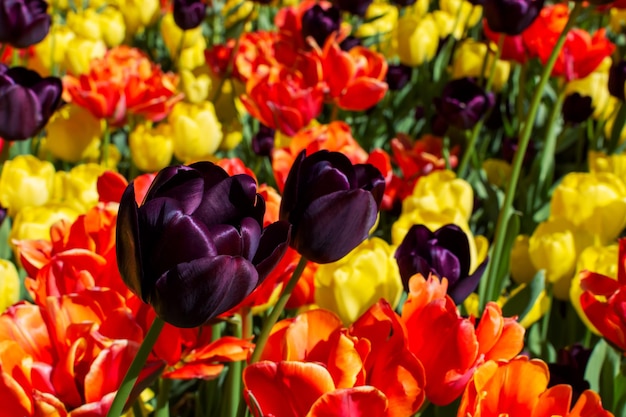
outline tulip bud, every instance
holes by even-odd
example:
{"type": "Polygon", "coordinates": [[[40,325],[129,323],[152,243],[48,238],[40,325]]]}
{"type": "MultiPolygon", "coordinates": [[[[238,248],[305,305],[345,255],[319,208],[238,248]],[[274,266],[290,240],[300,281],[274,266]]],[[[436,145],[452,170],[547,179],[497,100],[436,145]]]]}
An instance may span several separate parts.
{"type": "MultiPolygon", "coordinates": [[[[467,77],[476,78],[481,76],[481,70],[483,78],[488,78],[492,67],[495,56],[495,48],[488,52],[487,44],[469,39],[464,41],[456,47],[453,58],[451,79],[457,79],[467,77]],[[486,65],[485,60],[488,53],[486,65]]],[[[495,91],[500,91],[509,78],[511,66],[509,62],[501,60],[497,60],[494,72],[493,81],[493,87],[495,91]]]]}
{"type": "Polygon", "coordinates": [[[47,136],[46,135],[45,147],[53,156],[67,162],[76,163],[86,158],[94,143],[99,143],[103,132],[103,122],[99,119],[95,117],[85,108],[72,104],[60,108],[57,112],[51,119],[46,128],[47,136]]]}
{"type": "Polygon", "coordinates": [[[18,301],[20,296],[20,285],[21,285],[17,270],[12,262],[4,259],[0,259],[0,313],[5,311],[5,309],[18,301]]]}
{"type": "Polygon", "coordinates": [[[273,129],[261,124],[257,133],[253,136],[252,141],[252,147],[255,154],[261,156],[269,156],[274,148],[275,136],[276,131],[273,129]]]}
{"type": "Polygon", "coordinates": [[[484,0],[484,16],[491,30],[498,33],[502,33],[513,36],[521,34],[537,17],[543,6],[545,0],[484,0]]]}
{"type": "Polygon", "coordinates": [[[159,124],[156,128],[151,128],[147,122],[136,126],[129,136],[129,146],[133,162],[141,171],[148,172],[155,172],[164,168],[169,165],[173,156],[173,129],[169,124],[163,123],[159,124]]]}
{"type": "Polygon", "coordinates": [[[588,119],[593,113],[594,109],[592,105],[592,98],[587,96],[582,96],[577,91],[575,93],[568,95],[563,102],[562,113],[564,121],[573,124],[578,124],[588,119]]]}
{"type": "Polygon", "coordinates": [[[451,125],[459,129],[470,129],[490,110],[495,101],[494,93],[487,93],[471,79],[467,78],[450,81],[443,89],[442,96],[434,99],[435,106],[439,115],[451,125]]]}
{"type": "Polygon", "coordinates": [[[536,268],[534,267],[530,258],[529,249],[529,235],[518,235],[514,241],[510,256],[510,271],[512,280],[519,284],[526,284],[532,281],[537,272],[536,268]]]}
{"type": "Polygon", "coordinates": [[[99,195],[97,189],[97,181],[107,168],[97,163],[87,163],[78,165],[73,168],[69,171],[58,171],[55,175],[55,183],[52,200],[57,203],[61,203],[82,213],[86,212],[98,203],[99,195]]]}
{"type": "Polygon", "coordinates": [[[611,95],[623,101],[625,100],[626,72],[626,60],[623,60],[611,66],[609,73],[608,88],[611,95]]]}
{"type": "Polygon", "coordinates": [[[66,46],[63,66],[72,74],[77,76],[82,74],[86,74],[90,71],[90,67],[93,60],[101,58],[105,56],[107,49],[105,43],[100,40],[94,40],[75,37],[69,41],[66,46]]]}
{"type": "Polygon", "coordinates": [[[23,209],[27,207],[37,206],[41,206],[47,203],[52,196],[55,171],[54,167],[49,161],[42,161],[31,155],[20,155],[11,160],[5,162],[0,173],[0,204],[9,210],[9,214],[12,218],[23,209]]]}
{"type": "Polygon", "coordinates": [[[259,285],[284,255],[289,237],[289,225],[285,222],[277,222],[263,229],[264,201],[257,192],[255,180],[246,174],[230,176],[220,167],[207,161],[187,166],[170,166],[157,174],[140,207],[136,202],[134,183],[129,185],[122,196],[117,223],[117,259],[122,277],[131,290],[145,302],[151,304],[160,318],[178,327],[196,327],[236,306],[259,285]]]}
{"type": "Polygon", "coordinates": [[[343,258],[336,262],[320,265],[315,274],[315,303],[320,307],[336,313],[346,325],[352,324],[370,307],[383,298],[387,300],[394,309],[398,305],[402,291],[402,284],[397,265],[393,256],[393,248],[384,240],[377,238],[372,238],[363,242],[343,258]]]}
{"type": "Polygon", "coordinates": [[[206,6],[202,0],[174,0],[173,5],[173,14],[176,25],[183,30],[194,29],[200,25],[206,16],[206,6]]]}
{"type": "Polygon", "coordinates": [[[411,77],[412,69],[405,65],[399,64],[397,65],[389,65],[386,77],[386,81],[388,85],[390,90],[400,90],[409,82],[411,77]]]}
{"type": "Polygon", "coordinates": [[[23,140],[32,137],[42,129],[56,109],[60,106],[63,87],[61,80],[56,77],[49,77],[43,78],[37,73],[22,67],[15,67],[9,68],[0,63],[0,136],[6,140],[23,140]]]}
{"type": "Polygon", "coordinates": [[[47,13],[48,3],[42,0],[13,0],[0,2],[0,43],[7,43],[16,48],[26,48],[36,44],[45,38],[49,30],[51,23],[51,16],[47,13]]]}
{"type": "Polygon", "coordinates": [[[563,219],[554,219],[540,224],[535,230],[529,240],[529,256],[534,267],[538,270],[544,269],[546,273],[546,279],[550,282],[555,283],[563,279],[572,279],[574,272],[577,258],[576,243],[572,225],[563,219]]]}
{"type": "Polygon", "coordinates": [[[340,153],[321,150],[307,157],[304,150],[296,158],[286,179],[280,213],[281,220],[287,220],[292,226],[292,237],[290,245],[309,260],[323,264],[337,261],[350,252],[369,235],[370,229],[374,226],[382,199],[385,185],[382,174],[370,164],[353,165],[347,157],[340,153]]]}
{"type": "Polygon", "coordinates": [[[416,67],[432,59],[436,54],[439,43],[439,33],[433,17],[418,18],[412,15],[407,14],[398,20],[397,29],[398,55],[401,63],[411,67],[416,67]]]}
{"type": "Polygon", "coordinates": [[[43,206],[33,206],[27,207],[20,211],[14,219],[9,237],[9,241],[20,240],[40,240],[50,241],[50,230],[51,226],[61,220],[66,220],[72,223],[80,213],[74,209],[63,204],[50,203],[43,206]]]}

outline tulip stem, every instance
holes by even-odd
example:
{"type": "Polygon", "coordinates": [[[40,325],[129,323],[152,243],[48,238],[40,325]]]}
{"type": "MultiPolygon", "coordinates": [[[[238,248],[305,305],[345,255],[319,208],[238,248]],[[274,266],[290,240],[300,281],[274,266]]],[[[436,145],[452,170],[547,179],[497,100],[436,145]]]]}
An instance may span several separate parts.
{"type": "Polygon", "coordinates": [[[299,279],[307,264],[307,259],[302,255],[289,281],[285,287],[282,293],[270,315],[264,323],[260,334],[257,340],[255,349],[250,359],[249,364],[253,364],[259,360],[270,334],[271,330],[281,314],[299,279]]]}
{"type": "Polygon", "coordinates": [[[159,392],[158,392],[156,408],[154,414],[155,417],[169,417],[169,398],[172,380],[168,378],[161,378],[159,381],[159,392]]]}
{"type": "Polygon", "coordinates": [[[511,248],[504,248],[507,239],[507,232],[510,218],[513,214],[513,201],[515,197],[524,158],[533,129],[534,123],[545,88],[553,68],[565,42],[567,34],[584,8],[582,2],[576,2],[567,22],[557,41],[551,54],[543,69],[540,80],[534,91],[529,110],[519,138],[518,148],[514,156],[509,184],[498,218],[492,249],[492,255],[486,271],[487,286],[485,295],[480,298],[481,312],[488,301],[496,301],[499,295],[502,277],[498,274],[500,264],[506,260],[505,251],[511,248]]]}
{"type": "MultiPolygon", "coordinates": [[[[226,400],[225,409],[223,409],[222,415],[233,417],[237,417],[238,409],[240,403],[241,391],[241,383],[242,361],[237,361],[230,364],[228,368],[228,374],[226,378],[226,400]]],[[[238,338],[242,338],[242,332],[244,317],[242,313],[237,321],[235,321],[230,325],[234,336],[238,338]]]]}
{"type": "MultiPolygon", "coordinates": [[[[459,166],[457,175],[462,178],[465,177],[469,162],[475,151],[477,141],[485,119],[487,115],[484,115],[475,125],[473,129],[466,148],[463,157],[459,166]]],[[[504,33],[499,36],[497,49],[495,53],[494,59],[489,68],[489,74],[485,88],[485,94],[489,94],[495,74],[497,62],[500,58],[504,42],[504,33]]],[[[485,68],[490,54],[489,45],[487,45],[483,67],[485,68]]],[[[484,77],[484,68],[481,72],[481,77],[484,77]]]]}
{"type": "Polygon", "coordinates": [[[125,405],[139,375],[144,366],[149,355],[165,323],[162,319],[156,316],[153,322],[129,368],[119,389],[116,394],[109,411],[106,417],[117,417],[121,416],[125,405]]]}

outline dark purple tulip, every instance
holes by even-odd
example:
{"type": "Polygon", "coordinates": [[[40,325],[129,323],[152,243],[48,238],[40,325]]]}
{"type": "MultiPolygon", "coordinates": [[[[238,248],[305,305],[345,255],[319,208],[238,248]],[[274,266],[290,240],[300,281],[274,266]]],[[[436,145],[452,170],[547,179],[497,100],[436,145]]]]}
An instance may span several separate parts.
{"type": "Polygon", "coordinates": [[[27,139],[38,133],[45,125],[51,116],[60,106],[63,88],[61,79],[54,77],[42,78],[37,72],[21,67],[8,68],[0,63],[0,137],[10,141],[27,139]]]}
{"type": "Polygon", "coordinates": [[[189,30],[198,27],[204,19],[206,15],[206,6],[202,0],[174,0],[173,5],[173,15],[176,25],[183,30],[189,30]]]}
{"type": "MultiPolygon", "coordinates": [[[[518,139],[516,138],[505,137],[502,143],[502,147],[501,151],[502,159],[503,159],[511,164],[519,147],[518,144],[518,139]]],[[[535,143],[532,141],[529,143],[524,156],[523,163],[527,164],[531,163],[537,152],[535,143]]]]}
{"type": "Polygon", "coordinates": [[[384,191],[385,183],[381,173],[370,164],[361,164],[353,165],[347,157],[341,153],[322,150],[306,157],[305,151],[301,152],[295,160],[286,180],[280,210],[280,219],[288,221],[292,225],[291,246],[309,260],[320,264],[338,261],[368,237],[369,231],[375,223],[384,191]]]}
{"type": "Polygon", "coordinates": [[[549,363],[550,378],[548,388],[560,384],[566,384],[571,385],[573,390],[571,403],[574,404],[585,390],[590,388],[589,382],[584,379],[585,372],[591,353],[591,349],[588,349],[579,344],[559,350],[556,363],[549,363]]]}
{"type": "Polygon", "coordinates": [[[390,90],[395,91],[402,89],[410,80],[412,71],[411,67],[401,64],[395,65],[389,65],[388,70],[386,76],[386,81],[388,85],[390,90]]]}
{"type": "Polygon", "coordinates": [[[340,43],[340,49],[344,51],[348,51],[357,46],[363,45],[360,39],[351,35],[350,35],[343,39],[340,43]]]}
{"type": "Polygon", "coordinates": [[[458,305],[462,302],[476,289],[487,264],[486,260],[470,275],[470,265],[471,261],[469,241],[467,235],[457,225],[449,224],[432,233],[425,225],[414,225],[409,231],[397,249],[395,254],[404,286],[407,291],[409,279],[418,272],[427,278],[430,273],[440,278],[448,278],[448,294],[458,305]]]}
{"type": "Polygon", "coordinates": [[[307,10],[302,17],[302,35],[305,39],[310,36],[314,39],[319,46],[323,47],[327,38],[333,33],[338,31],[340,29],[341,19],[341,14],[339,9],[333,6],[324,9],[318,4],[316,4],[307,10]]]}
{"type": "Polygon", "coordinates": [[[409,6],[415,4],[417,0],[392,0],[391,3],[401,7],[404,7],[409,6]]]}
{"type": "Polygon", "coordinates": [[[25,48],[38,43],[44,39],[48,33],[51,23],[51,16],[47,13],[48,3],[42,0],[4,0],[0,2],[0,43],[7,43],[16,48],[25,48]]]}
{"type": "Polygon", "coordinates": [[[253,136],[252,141],[252,148],[255,154],[259,156],[269,156],[274,148],[275,138],[275,130],[262,124],[261,124],[257,133],[253,136]]]}
{"type": "Polygon", "coordinates": [[[495,32],[502,33],[512,36],[519,35],[536,19],[544,4],[544,0],[484,0],[484,16],[490,29],[495,32]]]}
{"type": "Polygon", "coordinates": [[[200,162],[187,166],[170,166],[158,173],[140,207],[136,205],[134,183],[128,186],[121,199],[117,225],[117,258],[120,271],[126,285],[145,302],[151,304],[162,319],[178,327],[196,327],[237,305],[259,285],[282,257],[287,247],[290,225],[286,222],[278,222],[262,229],[265,202],[257,192],[254,178],[243,174],[230,177],[223,169],[209,162],[200,162]]]}
{"type": "Polygon", "coordinates": [[[332,3],[342,11],[348,12],[354,15],[364,16],[368,7],[374,0],[333,0],[332,3]]]}
{"type": "Polygon", "coordinates": [[[577,91],[575,93],[568,95],[563,102],[562,113],[564,121],[573,124],[579,124],[586,120],[592,115],[594,110],[591,97],[587,96],[581,96],[577,91]]]}
{"type": "Polygon", "coordinates": [[[626,100],[625,95],[626,73],[626,60],[622,60],[611,67],[609,71],[609,75],[608,88],[611,95],[623,101],[626,100]]]}
{"type": "Polygon", "coordinates": [[[438,114],[449,124],[459,129],[468,129],[473,127],[490,109],[494,105],[495,99],[493,93],[487,93],[471,79],[466,77],[449,82],[444,88],[442,92],[442,96],[434,99],[434,103],[438,114]]]}

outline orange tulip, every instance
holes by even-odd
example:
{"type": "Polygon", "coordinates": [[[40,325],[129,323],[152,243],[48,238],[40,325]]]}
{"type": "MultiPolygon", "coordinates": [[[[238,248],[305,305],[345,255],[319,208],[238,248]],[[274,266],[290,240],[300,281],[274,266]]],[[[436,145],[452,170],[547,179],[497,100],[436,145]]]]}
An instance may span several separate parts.
{"type": "Polygon", "coordinates": [[[278,67],[260,67],[257,72],[251,76],[246,85],[246,94],[241,97],[242,102],[250,114],[267,126],[281,131],[291,137],[321,113],[323,100],[322,84],[308,84],[300,73],[294,73],[284,68],[278,67]]]}
{"type": "Polygon", "coordinates": [[[500,308],[494,303],[488,303],[479,325],[475,328],[473,320],[466,319],[460,316],[452,299],[446,295],[448,281],[431,276],[426,280],[419,273],[409,280],[409,296],[403,308],[402,318],[408,330],[408,348],[423,364],[426,375],[426,397],[435,405],[447,405],[460,395],[477,367],[483,363],[486,357],[496,359],[509,359],[519,353],[523,347],[523,328],[513,319],[503,318],[500,308]]]}
{"type": "Polygon", "coordinates": [[[388,66],[384,56],[365,47],[359,46],[352,48],[348,52],[341,50],[335,36],[331,36],[326,42],[320,56],[324,75],[324,80],[327,86],[327,101],[333,102],[340,108],[355,111],[363,111],[373,106],[381,100],[389,89],[385,79],[388,66]]]}
{"type": "Polygon", "coordinates": [[[458,416],[477,417],[496,417],[504,415],[511,417],[549,417],[553,416],[572,417],[612,417],[611,413],[603,409],[598,394],[588,390],[584,392],[571,410],[572,388],[568,385],[557,385],[548,389],[549,375],[548,367],[543,361],[535,359],[530,360],[522,355],[508,361],[488,361],[479,367],[464,392],[458,412],[458,416]],[[519,389],[523,383],[524,389],[519,389]]]}
{"type": "Polygon", "coordinates": [[[582,293],[580,300],[582,309],[589,320],[603,336],[607,340],[621,350],[626,352],[626,313],[622,307],[626,301],[626,239],[622,238],[619,242],[618,267],[617,280],[603,275],[585,270],[580,273],[582,293]]]}

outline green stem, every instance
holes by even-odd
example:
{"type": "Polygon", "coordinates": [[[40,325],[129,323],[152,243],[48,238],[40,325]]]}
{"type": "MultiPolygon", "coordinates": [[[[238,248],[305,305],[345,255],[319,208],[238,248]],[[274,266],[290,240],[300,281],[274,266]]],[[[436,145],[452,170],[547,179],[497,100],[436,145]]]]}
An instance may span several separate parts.
{"type": "Polygon", "coordinates": [[[547,281],[545,289],[546,296],[549,303],[546,312],[542,318],[541,329],[541,337],[542,357],[547,359],[547,342],[549,325],[551,312],[553,301],[553,284],[547,281]]]}
{"type": "Polygon", "coordinates": [[[156,316],[153,322],[129,368],[119,389],[116,394],[109,411],[106,417],[117,417],[121,416],[125,405],[139,375],[144,366],[149,355],[165,323],[162,319],[156,316]]]}
{"type": "Polygon", "coordinates": [[[545,137],[546,137],[540,160],[538,180],[539,187],[534,189],[536,193],[540,189],[545,190],[544,185],[547,179],[548,174],[553,161],[556,148],[557,139],[558,135],[556,133],[556,123],[561,113],[562,106],[565,99],[565,92],[564,88],[559,94],[552,108],[548,123],[548,130],[545,137]]]}
{"type": "MultiPolygon", "coordinates": [[[[231,417],[236,417],[241,399],[241,390],[242,392],[241,383],[242,361],[237,361],[230,364],[225,386],[226,390],[225,394],[226,400],[225,405],[225,409],[222,414],[223,415],[231,417]]],[[[232,324],[234,336],[238,338],[242,338],[242,329],[243,315],[241,318],[232,324]]]]}
{"type": "Polygon", "coordinates": [[[159,390],[157,400],[156,408],[154,413],[154,417],[169,417],[169,396],[172,383],[172,380],[168,378],[161,378],[159,382],[159,390]]]}
{"type": "MultiPolygon", "coordinates": [[[[467,169],[470,160],[474,154],[478,138],[486,117],[486,115],[484,115],[474,126],[462,159],[458,169],[458,177],[465,178],[467,169]]],[[[504,41],[504,33],[499,36],[497,49],[489,70],[489,74],[485,88],[485,93],[489,94],[495,75],[498,60],[500,59],[504,41]]],[[[484,60],[484,66],[485,67],[490,55],[489,45],[487,47],[484,60]]],[[[484,68],[481,71],[481,79],[484,74],[484,68]]]]}
{"type": "Polygon", "coordinates": [[[275,306],[267,320],[264,323],[260,334],[256,342],[256,346],[250,359],[249,363],[253,364],[259,360],[261,356],[266,343],[269,337],[271,330],[281,314],[299,279],[306,266],[307,259],[302,255],[289,281],[283,291],[275,306]]]}
{"type": "Polygon", "coordinates": [[[516,192],[524,157],[529,143],[534,123],[544,90],[556,61],[565,42],[567,34],[584,7],[581,2],[576,2],[567,22],[556,43],[551,55],[543,69],[540,80],[533,95],[529,111],[519,139],[518,146],[513,162],[510,180],[498,218],[493,246],[492,255],[486,271],[487,289],[485,296],[480,299],[481,306],[480,310],[484,309],[487,302],[497,300],[500,291],[501,277],[497,276],[498,266],[504,259],[504,243],[506,239],[509,220],[513,212],[513,202],[516,192]]]}

